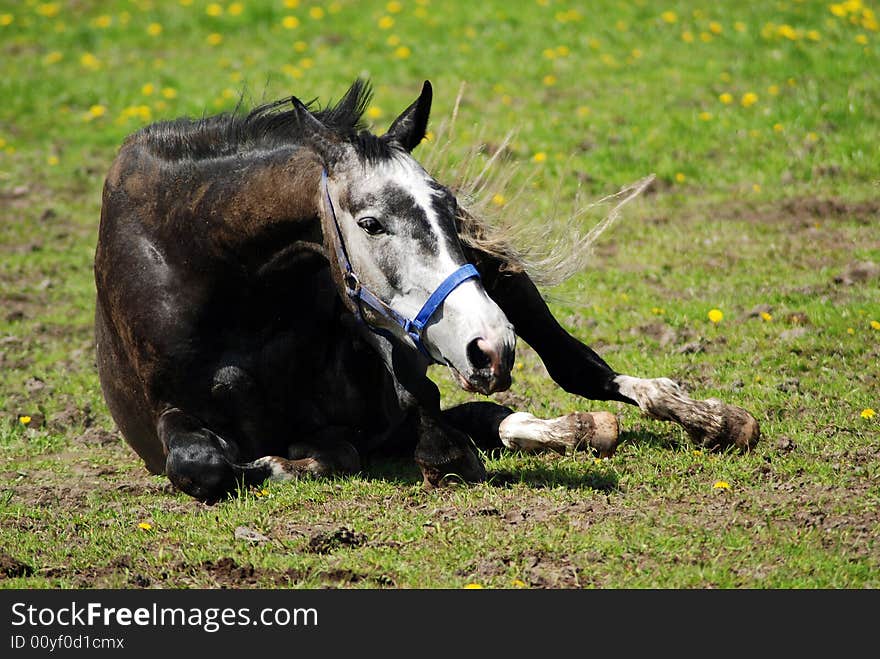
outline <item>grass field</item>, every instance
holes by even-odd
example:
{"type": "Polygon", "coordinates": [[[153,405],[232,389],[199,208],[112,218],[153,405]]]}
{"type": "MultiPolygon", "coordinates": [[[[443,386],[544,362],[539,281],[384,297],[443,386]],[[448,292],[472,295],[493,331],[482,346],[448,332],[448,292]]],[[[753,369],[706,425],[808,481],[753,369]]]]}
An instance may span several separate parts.
{"type": "MultiPolygon", "coordinates": [[[[56,588],[111,587],[610,588],[880,588],[880,157],[880,33],[873,3],[632,1],[401,2],[22,1],[0,1],[0,248],[0,587],[56,588]],[[464,83],[449,160],[479,142],[497,146],[513,130],[507,161],[518,165],[510,187],[493,192],[497,215],[539,227],[580,198],[597,199],[653,172],[658,180],[597,243],[589,269],[546,293],[559,320],[624,374],[678,379],[699,399],[714,396],[749,409],[762,425],[763,439],[749,454],[705,452],[673,425],[646,420],[633,407],[575,399],[554,386],[534,353],[520,343],[513,387],[501,401],[543,417],[581,409],[616,412],[624,434],[616,456],[487,454],[488,483],[423,492],[414,464],[380,464],[353,478],[273,484],[208,508],[171,489],[164,477],[151,477],[117,434],[101,396],[94,364],[92,266],[104,176],[124,136],[152,120],[208,114],[287,96],[335,101],[358,75],[372,79],[376,93],[367,114],[378,133],[416,97],[424,79],[434,83],[434,127],[449,118],[464,83]]],[[[448,405],[469,399],[439,369],[434,374],[448,405]]],[[[427,159],[439,141],[439,132],[415,153],[427,159]]]]}

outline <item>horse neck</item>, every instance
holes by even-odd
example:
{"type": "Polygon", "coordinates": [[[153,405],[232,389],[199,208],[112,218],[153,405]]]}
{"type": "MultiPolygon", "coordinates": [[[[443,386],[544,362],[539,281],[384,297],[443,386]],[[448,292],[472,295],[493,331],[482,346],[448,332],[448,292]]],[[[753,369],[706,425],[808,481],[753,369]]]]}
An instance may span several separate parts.
{"type": "Polygon", "coordinates": [[[320,198],[321,162],[310,150],[287,148],[267,153],[255,154],[233,164],[215,178],[211,177],[192,192],[194,217],[210,219],[208,225],[214,233],[213,240],[218,246],[229,249],[238,245],[273,236],[299,234],[305,239],[311,234],[320,243],[320,229],[318,223],[320,198]]]}

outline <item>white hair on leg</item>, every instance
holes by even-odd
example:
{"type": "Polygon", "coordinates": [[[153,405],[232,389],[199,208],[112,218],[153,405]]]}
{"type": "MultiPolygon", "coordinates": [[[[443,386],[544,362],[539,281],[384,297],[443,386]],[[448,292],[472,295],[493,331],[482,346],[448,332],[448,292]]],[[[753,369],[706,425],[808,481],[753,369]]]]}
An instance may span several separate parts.
{"type": "Polygon", "coordinates": [[[516,412],[505,418],[499,426],[499,437],[504,445],[510,449],[528,452],[552,451],[563,454],[570,450],[591,447],[597,449],[601,457],[607,457],[614,453],[618,439],[618,425],[616,416],[608,412],[578,412],[547,420],[538,418],[531,414],[523,412],[516,412]]]}
{"type": "Polygon", "coordinates": [[[644,414],[651,418],[675,422],[681,425],[695,442],[710,448],[734,445],[741,449],[750,449],[760,437],[759,427],[753,416],[741,408],[726,404],[717,399],[693,400],[682,387],[668,378],[644,379],[620,374],[614,380],[619,392],[636,403],[644,414]]]}

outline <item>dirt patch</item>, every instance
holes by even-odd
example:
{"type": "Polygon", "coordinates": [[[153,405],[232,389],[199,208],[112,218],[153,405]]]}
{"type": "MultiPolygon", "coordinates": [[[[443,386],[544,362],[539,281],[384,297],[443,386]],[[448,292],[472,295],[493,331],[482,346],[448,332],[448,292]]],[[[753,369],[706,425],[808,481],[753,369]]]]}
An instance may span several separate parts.
{"type": "Polygon", "coordinates": [[[14,578],[31,576],[33,573],[33,568],[29,565],[7,554],[0,554],[0,578],[14,578]]]}
{"type": "Polygon", "coordinates": [[[348,548],[362,546],[366,541],[366,536],[355,532],[345,527],[342,527],[328,533],[320,533],[315,535],[309,540],[308,549],[311,552],[321,554],[327,554],[344,547],[348,548]]]}

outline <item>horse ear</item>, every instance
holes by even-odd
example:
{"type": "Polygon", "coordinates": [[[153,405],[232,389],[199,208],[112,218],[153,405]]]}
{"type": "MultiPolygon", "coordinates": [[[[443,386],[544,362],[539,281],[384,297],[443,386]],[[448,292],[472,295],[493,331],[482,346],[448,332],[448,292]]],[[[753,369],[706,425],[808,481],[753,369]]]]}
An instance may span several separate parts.
{"type": "Polygon", "coordinates": [[[408,151],[412,151],[422,140],[425,136],[432,102],[432,87],[430,82],[426,80],[424,84],[420,95],[392,124],[382,139],[394,140],[408,151]]]}
{"type": "Polygon", "coordinates": [[[336,141],[333,134],[308,108],[305,104],[293,95],[289,100],[293,106],[297,122],[303,132],[304,136],[308,137],[326,165],[332,161],[332,157],[336,150],[336,141]]]}

